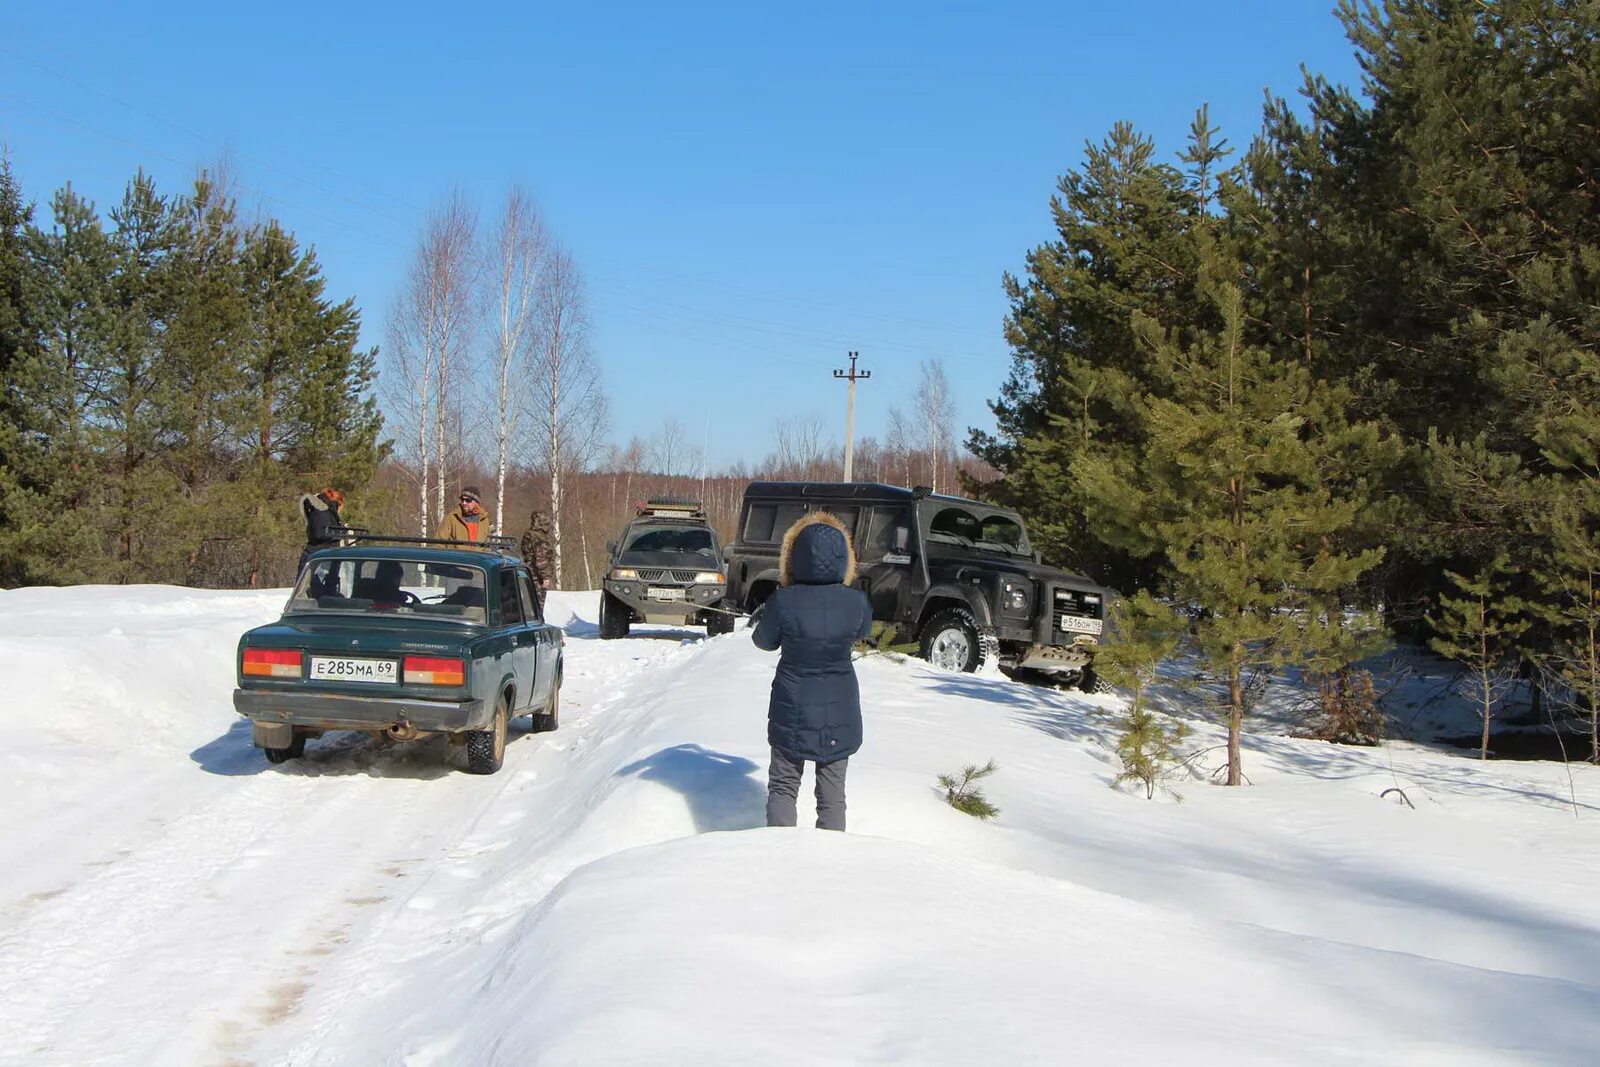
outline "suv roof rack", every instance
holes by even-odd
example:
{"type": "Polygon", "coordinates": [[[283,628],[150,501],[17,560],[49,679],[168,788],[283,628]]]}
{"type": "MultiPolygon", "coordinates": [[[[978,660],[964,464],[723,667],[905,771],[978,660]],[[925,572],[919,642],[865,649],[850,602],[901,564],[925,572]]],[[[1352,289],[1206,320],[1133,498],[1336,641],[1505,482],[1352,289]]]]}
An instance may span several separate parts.
{"type": "Polygon", "coordinates": [[[374,533],[364,527],[334,527],[333,533],[343,542],[370,544],[397,544],[442,547],[468,550],[493,551],[520,557],[520,547],[515,539],[504,535],[490,535],[482,542],[464,541],[442,538],[374,533]]]}
{"type": "Polygon", "coordinates": [[[670,518],[705,519],[706,515],[702,502],[685,498],[673,497],[662,497],[650,499],[636,506],[636,517],[657,517],[670,518]]]}

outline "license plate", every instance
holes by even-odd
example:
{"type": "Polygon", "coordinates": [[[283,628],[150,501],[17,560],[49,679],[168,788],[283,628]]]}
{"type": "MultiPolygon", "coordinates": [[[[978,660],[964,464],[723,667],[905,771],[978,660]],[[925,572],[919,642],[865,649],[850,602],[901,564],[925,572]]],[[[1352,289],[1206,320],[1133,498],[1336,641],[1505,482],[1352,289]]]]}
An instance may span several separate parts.
{"type": "Polygon", "coordinates": [[[1093,634],[1101,634],[1103,627],[1103,621],[1098,619],[1083,618],[1069,615],[1063,615],[1060,620],[1060,628],[1064,631],[1093,634]]]}
{"type": "Polygon", "coordinates": [[[385,659],[312,657],[310,676],[313,680],[346,681],[398,684],[398,661],[385,659]]]}
{"type": "Polygon", "coordinates": [[[682,601],[685,596],[684,590],[680,588],[664,587],[649,587],[647,593],[648,599],[664,601],[682,601]]]}

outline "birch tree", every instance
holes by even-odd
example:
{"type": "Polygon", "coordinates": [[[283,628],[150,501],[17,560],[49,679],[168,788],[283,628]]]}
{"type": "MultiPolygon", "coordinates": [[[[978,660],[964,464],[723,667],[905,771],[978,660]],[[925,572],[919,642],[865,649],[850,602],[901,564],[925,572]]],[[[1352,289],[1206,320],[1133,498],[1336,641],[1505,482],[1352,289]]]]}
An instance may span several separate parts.
{"type": "Polygon", "coordinates": [[[485,276],[489,284],[486,302],[492,309],[490,364],[494,402],[491,420],[494,443],[495,497],[493,524],[496,536],[504,533],[505,493],[510,456],[527,412],[521,397],[521,376],[530,361],[540,326],[541,275],[545,268],[547,236],[529,195],[520,187],[510,189],[490,242],[491,262],[485,276]]]}
{"type": "Polygon", "coordinates": [[[587,336],[588,326],[581,273],[565,248],[550,246],[538,293],[536,338],[532,348],[530,403],[535,436],[534,449],[537,464],[549,472],[553,583],[558,587],[563,583],[562,529],[563,479],[578,452],[587,452],[599,425],[603,424],[604,404],[598,376],[590,357],[587,336]]]}
{"type": "Polygon", "coordinates": [[[473,288],[476,211],[457,192],[429,218],[407,273],[406,285],[391,312],[388,398],[390,409],[401,424],[417,486],[417,522],[420,535],[425,536],[444,518],[447,484],[452,470],[446,445],[450,429],[459,421],[450,406],[459,400],[477,305],[473,288]],[[430,495],[434,500],[430,522],[430,495]]]}
{"type": "Polygon", "coordinates": [[[930,486],[935,493],[939,492],[941,472],[949,453],[955,407],[948,378],[941,360],[934,359],[922,363],[921,379],[914,397],[915,416],[921,422],[930,455],[931,477],[930,486]]]}

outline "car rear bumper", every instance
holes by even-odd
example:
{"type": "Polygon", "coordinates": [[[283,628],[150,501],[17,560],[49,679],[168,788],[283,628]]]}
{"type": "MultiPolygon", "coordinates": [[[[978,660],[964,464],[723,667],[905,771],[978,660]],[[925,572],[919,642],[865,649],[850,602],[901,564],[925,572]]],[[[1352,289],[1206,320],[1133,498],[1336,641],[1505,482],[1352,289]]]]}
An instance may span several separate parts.
{"type": "Polygon", "coordinates": [[[234,689],[234,705],[238,714],[262,725],[292,725],[323,729],[375,730],[406,723],[420,731],[457,732],[487,728],[493,711],[482,700],[446,701],[323,693],[234,689]]]}

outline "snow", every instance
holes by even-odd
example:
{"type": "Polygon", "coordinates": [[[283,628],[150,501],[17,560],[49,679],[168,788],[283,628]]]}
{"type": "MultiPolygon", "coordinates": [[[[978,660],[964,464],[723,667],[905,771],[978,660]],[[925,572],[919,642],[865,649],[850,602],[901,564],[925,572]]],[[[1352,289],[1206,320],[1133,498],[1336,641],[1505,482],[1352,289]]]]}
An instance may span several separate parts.
{"type": "MultiPolygon", "coordinates": [[[[1354,750],[1262,732],[1245,739],[1249,789],[1217,789],[1201,777],[1154,801],[1112,788],[1115,697],[1060,693],[879,656],[859,662],[868,740],[849,768],[850,834],[764,828],[764,709],[774,658],[751,647],[744,631],[708,641],[695,631],[643,626],[628,641],[598,641],[595,593],[552,594],[548,615],[569,630],[560,731],[515,735],[498,776],[465,776],[442,741],[385,746],[351,733],[313,741],[303,761],[269,768],[230,707],[234,645],[241,630],[275,617],[286,592],[204,592],[156,587],[0,591],[4,809],[0,848],[0,1062],[57,1063],[1054,1063],[1152,1057],[1195,1063],[1593,1063],[1600,1040],[1600,904],[1592,868],[1600,836],[1600,769],[1535,762],[1487,762],[1407,742],[1354,750]],[[944,805],[934,777],[994,757],[1000,768],[985,789],[1002,814],[983,824],[944,805]]],[[[1215,727],[1195,722],[1195,750],[1221,742],[1215,727]]]]}

